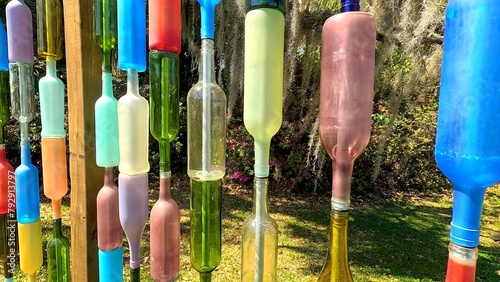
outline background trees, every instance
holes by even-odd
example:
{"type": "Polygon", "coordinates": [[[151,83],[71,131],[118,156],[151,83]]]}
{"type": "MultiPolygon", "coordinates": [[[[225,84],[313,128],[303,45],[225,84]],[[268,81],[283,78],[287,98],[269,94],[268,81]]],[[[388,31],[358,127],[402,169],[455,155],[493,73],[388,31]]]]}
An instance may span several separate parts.
{"type": "MultiPolygon", "coordinates": [[[[373,13],[377,21],[377,51],[375,97],[372,114],[373,120],[372,138],[366,151],[356,162],[353,180],[353,194],[358,195],[374,194],[389,195],[393,192],[412,190],[425,191],[429,189],[439,190],[449,186],[435,165],[433,154],[442,45],[445,0],[367,0],[361,2],[363,10],[373,13]]],[[[326,193],[330,190],[331,162],[321,146],[318,133],[319,85],[321,41],[321,31],[324,20],[338,12],[340,0],[302,0],[289,2],[286,19],[285,88],[282,128],[272,141],[271,173],[274,189],[326,193]]],[[[239,184],[249,184],[253,171],[253,140],[243,126],[243,60],[245,4],[243,0],[234,1],[222,0],[217,9],[216,30],[216,45],[217,79],[228,97],[227,180],[239,184]]],[[[185,174],[186,150],[185,98],[189,89],[198,79],[200,12],[197,0],[183,0],[183,49],[181,55],[181,132],[173,147],[172,157],[174,173],[185,174]]],[[[17,125],[13,122],[6,129],[9,157],[16,165],[17,151],[17,125]]],[[[119,96],[125,93],[125,74],[115,68],[115,95],[119,96]]],[[[33,150],[34,160],[39,154],[39,140],[40,123],[39,119],[33,122],[34,139],[33,150]]],[[[151,165],[157,165],[159,160],[156,142],[151,141],[151,165]]],[[[141,94],[148,96],[148,74],[141,74],[141,94]]],[[[40,78],[45,73],[43,62],[36,62],[36,73],[40,78]]],[[[34,20],[36,14],[34,0],[25,0],[33,9],[34,20]]],[[[64,66],[62,61],[58,66],[63,80],[65,79],[64,66]]],[[[0,17],[5,20],[5,12],[3,8],[0,17]]],[[[4,7],[8,1],[1,0],[4,7]]]]}

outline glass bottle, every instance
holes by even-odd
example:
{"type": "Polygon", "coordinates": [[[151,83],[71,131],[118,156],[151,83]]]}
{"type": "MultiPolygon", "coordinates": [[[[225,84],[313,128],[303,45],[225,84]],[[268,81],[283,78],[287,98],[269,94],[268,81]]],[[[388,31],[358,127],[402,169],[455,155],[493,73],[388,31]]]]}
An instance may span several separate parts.
{"type": "Polygon", "coordinates": [[[9,79],[8,64],[7,66],[7,70],[0,70],[0,143],[4,143],[4,136],[3,138],[4,130],[4,126],[9,122],[10,118],[10,96],[9,79]]]}
{"type": "Polygon", "coordinates": [[[140,277],[140,242],[148,217],[149,212],[148,201],[148,174],[146,173],[131,175],[120,173],[118,179],[119,195],[119,214],[121,225],[127,237],[130,251],[130,267],[131,281],[134,282],[139,281],[140,277]]]}
{"type": "Polygon", "coordinates": [[[271,139],[280,128],[282,121],[284,42],[284,35],[285,21],[283,11],[273,8],[267,8],[252,9],[245,16],[245,46],[244,123],[247,130],[254,137],[255,151],[255,177],[269,177],[269,156],[271,139]]]}
{"type": "Polygon", "coordinates": [[[35,221],[30,223],[23,223],[19,222],[18,226],[19,242],[20,264],[20,268],[23,272],[27,274],[30,282],[37,282],[36,274],[42,265],[43,261],[42,245],[41,226],[41,222],[39,218],[35,221]]]}
{"type": "Polygon", "coordinates": [[[6,20],[8,44],[8,52],[9,60],[12,64],[16,62],[21,63],[34,64],[33,32],[32,21],[32,15],[31,11],[24,1],[25,0],[11,0],[6,7],[6,20]]]}
{"type": "Polygon", "coordinates": [[[247,218],[243,225],[242,247],[241,266],[241,281],[249,282],[258,281],[277,281],[277,259],[278,237],[278,230],[276,222],[268,215],[268,199],[267,195],[268,187],[268,178],[254,178],[254,189],[253,208],[251,217],[247,218]]]}
{"type": "Polygon", "coordinates": [[[201,180],[217,180],[222,178],[225,174],[226,138],[226,97],[222,89],[216,84],[215,77],[214,48],[214,42],[210,39],[202,39],[201,57],[199,68],[199,81],[190,89],[187,99],[187,119],[188,130],[187,134],[188,148],[188,174],[190,178],[201,180]]]}
{"type": "Polygon", "coordinates": [[[149,8],[149,46],[150,50],[167,51],[179,54],[181,47],[181,1],[179,0],[174,1],[168,0],[150,0],[148,4],[149,8]]]}
{"type": "Polygon", "coordinates": [[[5,144],[0,144],[0,214],[5,214],[12,211],[16,210],[15,199],[15,183],[14,170],[6,158],[5,144]]]}
{"type": "Polygon", "coordinates": [[[146,1],[142,0],[121,0],[117,2],[118,32],[118,53],[118,64],[121,70],[125,70],[134,69],[139,72],[145,72],[147,63],[146,58],[146,1]]]}
{"type": "Polygon", "coordinates": [[[478,248],[468,248],[457,245],[452,242],[449,245],[449,256],[448,261],[446,278],[446,282],[474,282],[475,280],[476,263],[478,256],[478,248]]]}
{"type": "Polygon", "coordinates": [[[215,80],[214,45],[212,38],[202,39],[201,58],[199,66],[199,81],[190,90],[187,97],[188,151],[188,174],[190,178],[191,196],[190,200],[191,220],[190,238],[191,242],[191,262],[194,268],[200,273],[200,281],[211,281],[211,272],[219,265],[221,256],[221,180],[225,173],[226,115],[226,96],[215,80]]]}
{"type": "Polygon", "coordinates": [[[163,282],[175,281],[179,277],[180,263],[180,213],[179,208],[171,196],[171,180],[169,172],[160,173],[160,193],[158,201],[154,205],[151,211],[150,221],[151,269],[151,276],[154,281],[163,282]]]}
{"type": "Polygon", "coordinates": [[[326,262],[318,279],[318,282],[352,282],[353,280],[350,270],[348,260],[347,232],[349,216],[347,211],[337,211],[331,210],[330,233],[330,247],[328,253],[326,262]]]}
{"type": "Polygon", "coordinates": [[[39,180],[37,168],[31,163],[30,142],[28,141],[21,141],[21,164],[15,169],[16,189],[16,196],[17,218],[19,223],[31,223],[40,219],[40,213],[39,180]]]}
{"type": "Polygon", "coordinates": [[[481,214],[486,188],[500,181],[500,134],[498,130],[500,123],[498,116],[500,109],[500,90],[498,86],[500,75],[496,66],[500,61],[500,51],[497,47],[500,43],[500,30],[496,27],[500,26],[500,2],[492,0],[477,2],[462,0],[452,0],[447,3],[440,93],[439,102],[435,154],[436,162],[441,171],[453,183],[453,208],[450,235],[452,242],[463,247],[475,248],[479,243],[481,214]]]}
{"type": "Polygon", "coordinates": [[[94,12],[94,20],[93,24],[94,32],[94,40],[101,49],[102,49],[103,55],[102,63],[104,72],[111,73],[112,68],[111,65],[111,51],[115,48],[117,41],[117,0],[94,0],[93,10],[94,12]]]}
{"type": "Polygon", "coordinates": [[[50,57],[57,61],[61,59],[63,55],[63,36],[64,32],[63,27],[63,15],[62,4],[60,0],[36,0],[37,20],[37,33],[38,53],[41,57],[46,58],[50,57]]]}
{"type": "Polygon", "coordinates": [[[179,129],[179,72],[180,68],[179,63],[179,56],[175,53],[159,51],[151,51],[149,55],[150,69],[150,125],[151,133],[156,140],[158,140],[160,147],[160,171],[165,172],[170,171],[170,152],[169,143],[176,139],[179,129]]]}
{"type": "Polygon", "coordinates": [[[70,247],[69,242],[67,238],[63,236],[62,232],[61,219],[59,218],[53,220],[53,238],[49,242],[47,248],[47,260],[48,280],[52,282],[63,282],[70,281],[70,257],[69,253],[70,247]]]}
{"type": "Polygon", "coordinates": [[[47,57],[46,62],[46,74],[39,82],[40,106],[40,112],[42,125],[41,138],[66,138],[66,132],[64,127],[65,115],[65,87],[62,81],[57,77],[56,66],[56,61],[51,57],[47,57]]]}
{"type": "Polygon", "coordinates": [[[114,182],[113,168],[105,168],[104,185],[100,190],[97,196],[97,219],[98,245],[99,249],[105,251],[112,251],[122,246],[123,240],[123,232],[120,223],[119,214],[118,189],[114,182]]]}
{"type": "Polygon", "coordinates": [[[149,144],[149,105],[146,99],[139,94],[139,87],[137,71],[129,68],[127,78],[127,93],[118,100],[118,121],[119,143],[120,156],[119,171],[123,174],[133,175],[146,173],[150,170],[149,161],[149,152],[148,148],[149,144]]]}
{"type": "Polygon", "coordinates": [[[33,71],[33,63],[14,62],[9,63],[10,90],[11,96],[11,116],[20,122],[21,132],[21,140],[28,141],[29,132],[28,123],[34,118],[35,112],[35,85],[33,71]]]}
{"type": "Polygon", "coordinates": [[[220,179],[216,180],[199,180],[191,178],[190,183],[191,188],[190,209],[191,214],[190,229],[190,256],[192,265],[200,274],[200,281],[205,282],[211,281],[211,272],[220,264],[221,256],[221,233],[222,229],[221,196],[221,190],[222,182],[220,179]]]}
{"type": "Polygon", "coordinates": [[[320,91],[320,136],[323,147],[334,161],[333,169],[332,202],[336,210],[348,210],[349,204],[352,172],[355,159],[363,152],[369,141],[371,130],[371,118],[373,98],[375,53],[375,20],[371,14],[363,12],[346,12],[330,17],[324,24],[322,34],[321,74],[320,91]]]}
{"type": "Polygon", "coordinates": [[[119,147],[118,126],[117,100],[113,95],[112,75],[111,72],[102,72],[102,94],[95,104],[95,115],[96,137],[96,163],[98,166],[108,168],[118,166],[120,161],[119,147]]]}
{"type": "Polygon", "coordinates": [[[6,213],[2,213],[4,214],[0,214],[0,262],[2,262],[4,266],[4,277],[5,275],[8,271],[8,267],[7,263],[8,263],[9,250],[8,241],[7,222],[8,214],[6,213]]]}

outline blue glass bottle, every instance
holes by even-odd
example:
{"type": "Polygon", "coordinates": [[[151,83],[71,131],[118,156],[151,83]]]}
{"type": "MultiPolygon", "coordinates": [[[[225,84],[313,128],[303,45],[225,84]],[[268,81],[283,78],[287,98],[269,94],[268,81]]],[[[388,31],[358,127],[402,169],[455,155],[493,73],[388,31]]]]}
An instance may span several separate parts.
{"type": "Polygon", "coordinates": [[[118,9],[118,60],[119,68],[123,70],[134,69],[140,72],[144,72],[146,69],[146,45],[146,0],[120,0],[117,5],[118,9]]]}
{"type": "Polygon", "coordinates": [[[21,163],[15,171],[16,187],[17,221],[23,224],[32,223],[40,219],[39,177],[37,168],[31,163],[30,145],[30,141],[21,141],[21,163]]]}
{"type": "Polygon", "coordinates": [[[500,30],[500,3],[496,0],[473,1],[467,0],[450,0],[447,5],[440,94],[435,154],[436,161],[443,174],[453,183],[453,213],[450,234],[452,243],[474,249],[479,243],[481,211],[486,188],[500,181],[500,30]]]}

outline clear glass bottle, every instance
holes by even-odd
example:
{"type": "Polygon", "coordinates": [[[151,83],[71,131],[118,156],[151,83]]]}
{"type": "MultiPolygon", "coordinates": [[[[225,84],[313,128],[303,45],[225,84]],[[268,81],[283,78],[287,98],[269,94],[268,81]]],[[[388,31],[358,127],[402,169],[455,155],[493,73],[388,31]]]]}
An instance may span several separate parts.
{"type": "Polygon", "coordinates": [[[221,179],[225,173],[226,141],[226,97],[222,89],[216,84],[215,77],[214,48],[214,42],[210,39],[202,39],[201,60],[199,66],[199,81],[190,89],[187,99],[187,123],[188,129],[187,133],[188,149],[188,174],[190,178],[201,180],[214,180],[221,179]]]}
{"type": "Polygon", "coordinates": [[[476,263],[478,256],[478,248],[471,248],[463,247],[451,242],[449,245],[449,254],[446,277],[446,282],[475,282],[476,263]]]}
{"type": "Polygon", "coordinates": [[[353,280],[350,270],[348,260],[348,254],[347,235],[349,215],[347,211],[339,211],[331,210],[330,233],[330,247],[328,253],[326,262],[318,279],[318,282],[352,282],[353,280]]]}
{"type": "Polygon", "coordinates": [[[21,123],[21,140],[28,140],[28,123],[35,117],[35,85],[33,71],[33,63],[14,62],[9,64],[10,83],[11,103],[11,116],[21,123]]]}
{"type": "Polygon", "coordinates": [[[47,260],[48,280],[52,282],[65,282],[70,281],[71,276],[70,273],[70,257],[69,252],[70,248],[69,241],[62,233],[62,226],[61,219],[53,219],[53,238],[49,242],[47,248],[47,260]]]}
{"type": "Polygon", "coordinates": [[[245,282],[262,281],[277,281],[277,259],[278,237],[278,230],[276,222],[268,215],[268,199],[267,195],[268,187],[268,178],[254,178],[254,197],[252,215],[246,219],[243,225],[242,247],[241,266],[241,281],[245,282]]]}

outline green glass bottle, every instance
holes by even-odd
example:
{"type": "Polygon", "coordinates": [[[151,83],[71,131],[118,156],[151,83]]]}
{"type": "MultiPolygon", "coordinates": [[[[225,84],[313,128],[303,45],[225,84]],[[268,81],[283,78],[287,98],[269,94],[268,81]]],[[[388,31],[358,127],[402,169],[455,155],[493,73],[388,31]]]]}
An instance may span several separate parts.
{"type": "Polygon", "coordinates": [[[111,72],[111,51],[117,44],[117,0],[94,0],[94,39],[103,52],[103,71],[111,72]]]}
{"type": "Polygon", "coordinates": [[[10,99],[9,76],[9,72],[4,70],[0,70],[0,143],[3,143],[3,127],[7,124],[10,119],[10,99]]]}
{"type": "Polygon", "coordinates": [[[70,246],[69,242],[67,238],[63,236],[62,232],[61,219],[53,219],[53,238],[49,242],[47,248],[47,253],[48,262],[47,260],[48,278],[48,282],[66,282],[70,281],[70,257],[69,252],[70,246]]]}
{"type": "Polygon", "coordinates": [[[207,181],[191,179],[191,199],[190,203],[191,215],[190,237],[191,243],[191,262],[193,266],[200,274],[200,281],[211,281],[211,272],[219,265],[221,257],[221,193],[222,180],[215,180],[207,181]]]}
{"type": "Polygon", "coordinates": [[[7,215],[9,214],[5,213],[7,214],[1,214],[0,217],[0,261],[3,262],[4,268],[4,277],[7,272],[8,270],[8,264],[7,266],[9,251],[8,243],[7,222],[7,215]]]}
{"type": "Polygon", "coordinates": [[[179,130],[179,91],[178,87],[179,83],[179,56],[175,53],[159,51],[151,51],[149,56],[150,68],[150,126],[151,132],[154,138],[159,141],[160,147],[160,171],[170,171],[170,151],[168,147],[169,143],[175,139],[179,130]]]}
{"type": "Polygon", "coordinates": [[[339,211],[331,210],[330,235],[330,248],[329,248],[327,260],[319,277],[317,282],[352,282],[353,280],[348,261],[348,255],[347,236],[348,222],[349,218],[348,211],[339,211]]]}

